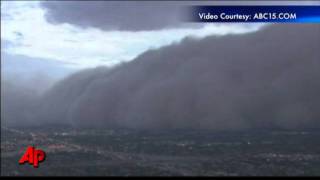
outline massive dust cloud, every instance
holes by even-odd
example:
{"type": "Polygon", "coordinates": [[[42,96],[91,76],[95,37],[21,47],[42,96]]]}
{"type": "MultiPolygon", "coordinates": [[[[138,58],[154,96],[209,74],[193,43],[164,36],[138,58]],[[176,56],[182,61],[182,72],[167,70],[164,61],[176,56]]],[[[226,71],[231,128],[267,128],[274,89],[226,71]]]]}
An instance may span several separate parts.
{"type": "Polygon", "coordinates": [[[309,24],[284,24],[280,25],[270,25],[254,33],[219,36],[212,36],[202,39],[186,38],[181,42],[157,49],[147,51],[131,61],[110,69],[103,67],[78,72],[60,81],[41,96],[29,98],[30,93],[24,90],[16,91],[4,91],[2,96],[5,101],[2,105],[2,120],[9,126],[19,125],[62,124],[78,127],[100,127],[107,128],[120,127],[142,129],[201,129],[224,130],[264,129],[273,128],[291,129],[320,128],[320,106],[320,26],[309,24]],[[10,103],[10,99],[17,101],[11,96],[21,99],[20,112],[10,103]]]}

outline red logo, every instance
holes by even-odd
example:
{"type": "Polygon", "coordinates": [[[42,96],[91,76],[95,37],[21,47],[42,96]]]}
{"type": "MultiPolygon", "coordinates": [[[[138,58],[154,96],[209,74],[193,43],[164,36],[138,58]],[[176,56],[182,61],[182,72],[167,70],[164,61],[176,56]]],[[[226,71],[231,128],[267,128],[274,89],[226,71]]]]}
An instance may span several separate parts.
{"type": "Polygon", "coordinates": [[[24,154],[19,161],[19,164],[24,164],[25,162],[29,162],[29,164],[34,166],[34,168],[38,168],[39,162],[41,162],[45,160],[46,155],[44,151],[40,149],[36,149],[32,146],[29,146],[24,154]]]}

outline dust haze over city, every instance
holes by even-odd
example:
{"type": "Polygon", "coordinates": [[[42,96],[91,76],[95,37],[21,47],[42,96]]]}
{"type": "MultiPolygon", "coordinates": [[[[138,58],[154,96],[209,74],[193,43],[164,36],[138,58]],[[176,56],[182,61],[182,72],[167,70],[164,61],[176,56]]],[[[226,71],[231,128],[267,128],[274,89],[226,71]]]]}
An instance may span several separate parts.
{"type": "Polygon", "coordinates": [[[3,1],[1,7],[1,175],[114,175],[118,176],[143,175],[210,175],[320,175],[320,164],[319,122],[320,116],[320,24],[204,23],[183,22],[180,18],[186,5],[205,4],[210,2],[145,2],[71,1],[15,2],[3,1]],[[17,164],[21,150],[32,144],[47,150],[47,159],[36,172],[17,164]],[[78,165],[67,164],[56,166],[71,155],[78,159],[78,165]],[[89,160],[91,164],[83,165],[89,160]]]}

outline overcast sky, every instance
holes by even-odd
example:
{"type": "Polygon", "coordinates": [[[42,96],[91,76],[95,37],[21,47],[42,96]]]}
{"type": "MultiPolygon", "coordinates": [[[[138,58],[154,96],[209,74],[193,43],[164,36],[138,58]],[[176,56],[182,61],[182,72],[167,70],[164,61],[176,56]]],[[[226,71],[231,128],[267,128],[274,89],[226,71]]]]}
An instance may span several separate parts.
{"type": "MultiPolygon", "coordinates": [[[[221,35],[231,33],[242,33],[257,30],[260,24],[249,24],[244,25],[236,24],[220,25],[208,24],[200,28],[196,28],[176,21],[166,20],[165,18],[170,19],[168,15],[160,19],[161,13],[168,7],[164,6],[142,6],[137,11],[146,13],[132,17],[136,12],[123,10],[129,7],[138,7],[135,3],[127,6],[111,6],[115,8],[110,8],[110,2],[101,2],[97,4],[86,2],[47,2],[47,4],[41,4],[36,1],[29,2],[19,1],[13,2],[5,1],[1,3],[1,33],[2,51],[9,55],[21,55],[33,58],[40,58],[60,62],[65,66],[70,66],[78,68],[82,68],[93,67],[101,65],[113,65],[123,61],[131,60],[139,54],[151,48],[156,48],[176,42],[187,36],[203,37],[214,34],[221,35]],[[161,21],[160,25],[155,25],[154,20],[161,21]],[[130,21],[122,21],[131,17],[134,22],[130,21]],[[138,23],[143,24],[140,29],[136,27],[138,23]],[[156,12],[152,18],[151,10],[156,12]],[[83,12],[86,6],[88,6],[88,11],[83,12]],[[110,20],[110,17],[118,20],[110,20]],[[76,12],[78,13],[67,13],[65,12],[76,12]],[[175,28],[175,24],[180,25],[175,28]]],[[[120,2],[123,5],[127,2],[120,2]]],[[[171,13],[173,16],[177,13],[171,13]]]]}
{"type": "MultiPolygon", "coordinates": [[[[177,2],[168,1],[164,2],[137,2],[81,1],[75,2],[69,1],[65,2],[59,1],[28,1],[18,1],[12,2],[4,0],[1,4],[1,41],[2,45],[1,50],[4,54],[1,59],[6,62],[7,56],[12,57],[19,54],[19,60],[25,60],[20,57],[28,57],[29,62],[32,58],[58,62],[65,67],[80,68],[96,67],[102,65],[111,66],[123,61],[129,61],[148,49],[161,47],[179,41],[187,36],[193,36],[201,38],[211,35],[222,35],[232,33],[243,33],[257,30],[263,24],[198,24],[196,25],[180,21],[181,12],[185,4],[196,4],[193,2],[182,2],[183,6],[177,2]]],[[[274,2],[201,2],[201,4],[279,4],[274,2]]]]}

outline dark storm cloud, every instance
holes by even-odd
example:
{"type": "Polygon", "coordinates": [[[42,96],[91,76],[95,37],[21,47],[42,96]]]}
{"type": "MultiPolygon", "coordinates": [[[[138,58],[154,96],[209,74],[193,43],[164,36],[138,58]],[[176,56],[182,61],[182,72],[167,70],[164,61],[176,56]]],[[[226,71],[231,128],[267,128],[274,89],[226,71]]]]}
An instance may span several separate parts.
{"type": "Polygon", "coordinates": [[[181,11],[181,3],[173,2],[147,2],[145,1],[141,2],[135,1],[130,2],[128,1],[117,2],[109,1],[86,1],[74,2],[70,1],[64,2],[58,2],[48,1],[46,2],[42,2],[42,6],[47,10],[46,16],[49,22],[58,23],[68,23],[78,25],[82,27],[94,27],[106,30],[127,30],[132,31],[149,30],[153,30],[176,27],[182,26],[180,19],[181,11]]]}
{"type": "MultiPolygon", "coordinates": [[[[263,2],[257,1],[253,2],[231,1],[226,1],[222,2],[216,1],[185,1],[181,2],[177,1],[150,1],[152,2],[144,1],[76,1],[45,1],[41,3],[46,10],[46,17],[49,22],[54,23],[68,23],[86,28],[89,27],[93,27],[105,30],[121,30],[132,31],[155,30],[170,28],[190,27],[195,28],[202,27],[204,24],[190,23],[184,23],[182,19],[186,14],[185,7],[191,5],[269,5],[275,5],[296,4],[296,2],[269,2],[267,1],[263,2]]],[[[314,4],[314,2],[300,2],[297,4],[314,4]]]]}
{"type": "Polygon", "coordinates": [[[235,130],[267,128],[285,128],[289,129],[320,128],[320,95],[320,25],[292,24],[283,24],[266,27],[258,32],[240,35],[229,35],[218,37],[213,36],[199,40],[187,38],[180,43],[145,52],[132,61],[111,69],[102,68],[90,69],[76,73],[58,83],[36,102],[34,110],[29,112],[28,116],[37,123],[63,123],[81,127],[113,127],[146,128],[183,128],[223,130],[235,130]]]}

